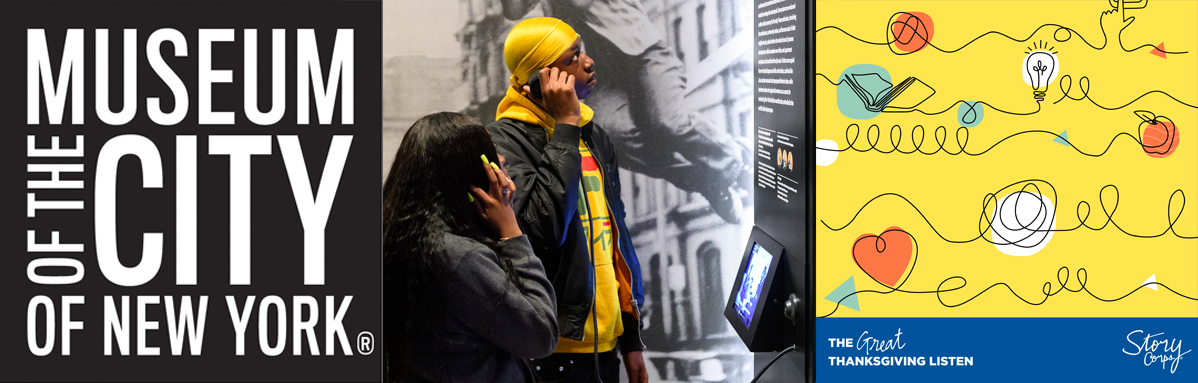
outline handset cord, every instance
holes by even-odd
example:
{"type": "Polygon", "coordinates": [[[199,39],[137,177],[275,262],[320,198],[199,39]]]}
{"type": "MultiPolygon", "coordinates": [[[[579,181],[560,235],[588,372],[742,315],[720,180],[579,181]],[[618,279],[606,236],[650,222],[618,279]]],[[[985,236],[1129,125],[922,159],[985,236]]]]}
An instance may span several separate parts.
{"type": "Polygon", "coordinates": [[[782,356],[788,352],[796,350],[796,345],[792,345],[779,353],[769,362],[765,366],[755,377],[750,383],[756,383],[764,374],[767,369],[773,364],[782,356]]]}

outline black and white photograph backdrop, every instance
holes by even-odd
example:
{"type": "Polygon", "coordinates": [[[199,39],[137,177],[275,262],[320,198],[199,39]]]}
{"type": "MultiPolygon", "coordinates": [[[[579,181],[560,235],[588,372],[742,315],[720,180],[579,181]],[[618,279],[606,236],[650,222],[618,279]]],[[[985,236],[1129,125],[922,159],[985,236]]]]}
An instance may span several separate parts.
{"type": "Polygon", "coordinates": [[[595,110],[595,119],[614,139],[620,158],[622,190],[629,228],[643,269],[645,295],[642,336],[647,348],[644,355],[652,382],[741,382],[753,379],[753,357],[722,315],[753,219],[752,198],[753,95],[752,70],[752,2],[727,0],[594,0],[588,3],[565,0],[451,1],[389,0],[384,2],[383,29],[383,178],[406,131],[420,116],[439,111],[465,112],[485,123],[495,120],[496,108],[510,82],[502,51],[507,32],[520,20],[541,16],[557,17],[569,23],[583,38],[583,51],[593,59],[599,82],[584,103],[595,110]]]}

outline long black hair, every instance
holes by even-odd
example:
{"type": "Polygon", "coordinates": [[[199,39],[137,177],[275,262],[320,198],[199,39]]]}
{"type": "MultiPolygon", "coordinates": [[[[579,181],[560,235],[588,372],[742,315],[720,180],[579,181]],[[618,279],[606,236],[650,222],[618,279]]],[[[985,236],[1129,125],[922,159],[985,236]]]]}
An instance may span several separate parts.
{"type": "MultiPolygon", "coordinates": [[[[426,116],[415,122],[404,136],[384,185],[383,203],[384,265],[384,326],[388,381],[405,378],[409,359],[407,343],[414,334],[435,332],[444,326],[445,300],[443,290],[444,269],[440,242],[446,232],[469,238],[493,248],[496,244],[468,196],[471,184],[487,190],[489,183],[480,155],[486,155],[489,161],[499,163],[494,145],[487,130],[474,118],[459,113],[441,112],[426,116]]],[[[500,265],[511,276],[510,265],[500,265]]]]}

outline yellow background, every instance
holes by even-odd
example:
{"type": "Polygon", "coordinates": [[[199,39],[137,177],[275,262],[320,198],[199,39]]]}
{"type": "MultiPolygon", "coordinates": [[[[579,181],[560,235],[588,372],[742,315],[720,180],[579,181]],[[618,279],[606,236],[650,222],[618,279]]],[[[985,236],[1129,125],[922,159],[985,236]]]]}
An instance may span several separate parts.
{"type": "MultiPolygon", "coordinates": [[[[937,93],[919,107],[926,111],[942,111],[958,100],[984,101],[1006,111],[1025,112],[1037,109],[1029,87],[1022,79],[1022,61],[1029,46],[1042,40],[1056,49],[1060,68],[1037,115],[1009,116],[988,108],[980,125],[970,129],[969,152],[979,152],[1011,134],[1029,130],[1068,131],[1068,140],[1085,152],[1100,153],[1119,132],[1137,134],[1140,119],[1132,111],[1143,109],[1168,117],[1178,126],[1180,143],[1175,153],[1163,159],[1149,157],[1128,137],[1119,138],[1106,156],[1086,157],[1042,134],[1018,136],[980,157],[844,151],[830,167],[817,167],[817,316],[851,317],[1198,317],[1198,303],[1165,290],[1143,289],[1117,302],[1102,302],[1085,293],[1062,292],[1038,306],[1026,304],[1000,286],[957,308],[944,307],[933,294],[858,293],[861,312],[840,306],[823,298],[852,276],[858,290],[886,290],[855,265],[850,251],[857,236],[899,226],[918,239],[918,265],[902,289],[929,291],[951,276],[963,276],[969,283],[964,289],[941,295],[947,303],[956,304],[1001,281],[1026,299],[1039,302],[1045,282],[1056,292],[1058,268],[1070,268],[1068,288],[1078,288],[1077,269],[1086,268],[1088,290],[1103,298],[1117,298],[1132,291],[1154,273],[1158,282],[1192,298],[1198,296],[1198,240],[1178,238],[1171,233],[1150,240],[1128,236],[1111,225],[1099,231],[1056,232],[1043,250],[1027,258],[1005,255],[984,239],[960,245],[942,241],[913,209],[899,198],[885,197],[868,206],[852,224],[838,232],[826,228],[844,226],[868,200],[883,193],[898,193],[910,199],[943,235],[953,240],[977,237],[984,197],[1020,180],[1044,179],[1056,187],[1057,230],[1078,226],[1077,203],[1087,201],[1091,205],[1090,226],[1104,223],[1098,196],[1103,185],[1117,185],[1120,198],[1114,221],[1129,233],[1158,234],[1167,227],[1169,195],[1180,188],[1185,194],[1184,214],[1174,228],[1181,236],[1198,236],[1198,110],[1154,93],[1127,107],[1109,112],[1086,101],[1062,100],[1058,83],[1065,74],[1073,77],[1073,96],[1080,96],[1077,82],[1082,75],[1090,79],[1090,98],[1107,107],[1118,107],[1151,90],[1161,90],[1192,105],[1198,102],[1198,2],[1151,0],[1145,9],[1125,11],[1137,20],[1122,34],[1125,47],[1164,43],[1167,51],[1189,51],[1162,59],[1146,48],[1124,53],[1109,26],[1107,48],[1098,51],[1083,43],[1078,34],[1094,45],[1103,45],[1098,15],[1109,8],[1104,1],[818,1],[816,28],[835,26],[868,41],[886,41],[888,21],[895,12],[924,12],[934,20],[932,43],[948,51],[992,29],[1022,40],[1043,24],[1060,24],[1077,32],[1067,43],[1053,40],[1054,27],[1043,28],[1024,43],[992,34],[951,55],[929,47],[908,56],[896,56],[885,46],[864,44],[830,28],[816,33],[816,71],[835,81],[846,68],[858,64],[875,64],[887,69],[894,83],[913,75],[933,87],[937,93]]],[[[831,139],[844,149],[846,126],[878,124],[887,138],[891,125],[903,126],[902,150],[911,150],[910,128],[923,124],[928,135],[925,150],[934,150],[932,131],[943,124],[952,135],[958,127],[956,106],[944,114],[886,113],[865,121],[846,118],[836,106],[836,86],[816,77],[817,139],[831,139]]]]}

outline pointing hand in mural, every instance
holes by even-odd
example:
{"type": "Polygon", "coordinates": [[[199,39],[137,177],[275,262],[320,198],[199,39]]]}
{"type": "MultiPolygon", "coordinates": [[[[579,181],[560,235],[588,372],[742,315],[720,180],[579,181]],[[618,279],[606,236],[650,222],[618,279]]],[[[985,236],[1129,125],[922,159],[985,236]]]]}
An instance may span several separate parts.
{"type": "Polygon", "coordinates": [[[1187,52],[1173,52],[1165,51],[1164,42],[1157,45],[1147,43],[1136,45],[1126,45],[1122,38],[1123,32],[1137,19],[1133,16],[1127,16],[1127,11],[1147,8],[1148,0],[1108,0],[1108,5],[1112,8],[1103,12],[1100,16],[1100,25],[1106,39],[1103,48],[1112,42],[1111,36],[1114,36],[1114,42],[1119,44],[1120,48],[1126,52],[1130,52],[1145,48],[1151,48],[1153,54],[1163,58],[1168,54],[1178,54],[1187,52]]]}
{"type": "MultiPolygon", "coordinates": [[[[1125,6],[1125,2],[1120,0],[1111,0],[1113,8],[1103,11],[1100,17],[1100,26],[1107,39],[1107,45],[1111,43],[1111,36],[1114,36],[1114,42],[1122,45],[1121,39],[1122,31],[1128,27],[1135,21],[1135,17],[1126,17],[1125,9],[1129,9],[1125,6]]],[[[1139,7],[1130,9],[1135,9],[1144,8],[1143,3],[1139,7]]]]}

